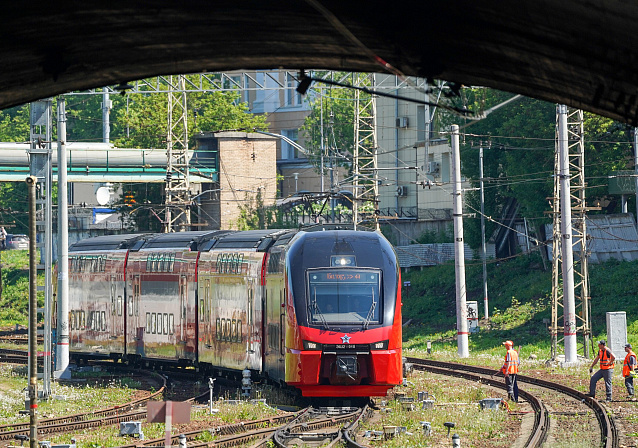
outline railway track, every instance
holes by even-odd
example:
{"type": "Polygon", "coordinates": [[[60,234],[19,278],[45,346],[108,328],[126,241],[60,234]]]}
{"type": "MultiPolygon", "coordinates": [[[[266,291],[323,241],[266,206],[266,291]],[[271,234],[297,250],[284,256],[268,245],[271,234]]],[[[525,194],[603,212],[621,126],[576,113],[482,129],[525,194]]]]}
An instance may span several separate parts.
{"type": "MultiPolygon", "coordinates": [[[[292,413],[284,415],[261,419],[238,423],[212,427],[188,432],[183,432],[179,435],[172,436],[172,444],[178,445],[180,436],[185,436],[189,447],[203,447],[207,446],[216,447],[235,446],[246,443],[256,438],[269,438],[276,430],[295,418],[299,413],[292,413]],[[218,438],[211,442],[199,442],[195,439],[207,432],[218,438]]],[[[131,448],[149,446],[163,446],[165,438],[158,438],[142,441],[137,441],[133,444],[120,446],[119,448],[131,448]]]]}
{"type": "MultiPolygon", "coordinates": [[[[605,408],[596,400],[589,397],[583,393],[572,388],[545,380],[519,374],[517,378],[519,382],[528,384],[567,396],[584,404],[592,410],[598,422],[600,430],[600,446],[606,448],[619,448],[619,439],[613,418],[609,416],[605,408]]],[[[505,388],[502,379],[493,379],[494,369],[465,365],[454,363],[413,358],[407,358],[408,362],[413,364],[414,368],[444,375],[460,377],[485,383],[498,388],[505,388]]],[[[550,414],[542,401],[528,391],[520,390],[520,396],[529,402],[535,413],[533,429],[524,446],[528,447],[540,447],[547,439],[550,428],[550,414]]]]}
{"type": "Polygon", "coordinates": [[[340,446],[343,442],[349,448],[359,448],[363,447],[356,442],[356,431],[360,423],[369,417],[372,413],[372,409],[367,406],[360,408],[314,408],[310,407],[303,410],[286,424],[276,429],[271,436],[264,438],[250,448],[258,448],[273,445],[280,448],[292,446],[324,446],[329,447],[340,446]]]}
{"type": "MultiPolygon", "coordinates": [[[[39,420],[38,425],[38,434],[47,434],[76,431],[114,424],[126,421],[134,420],[146,417],[146,410],[139,409],[149,401],[161,396],[164,392],[166,388],[166,379],[160,375],[153,372],[147,373],[161,380],[162,386],[159,390],[146,396],[124,404],[86,413],[81,413],[55,418],[39,420]]],[[[29,435],[29,422],[24,423],[17,423],[0,425],[0,441],[14,439],[19,435],[29,435]]]]}

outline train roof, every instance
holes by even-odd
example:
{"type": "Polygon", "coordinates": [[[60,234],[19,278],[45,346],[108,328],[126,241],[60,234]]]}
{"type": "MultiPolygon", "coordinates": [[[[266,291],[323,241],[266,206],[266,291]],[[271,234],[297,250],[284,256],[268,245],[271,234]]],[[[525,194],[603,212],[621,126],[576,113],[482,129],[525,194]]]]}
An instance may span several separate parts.
{"type": "Polygon", "coordinates": [[[219,236],[228,234],[233,232],[216,230],[217,231],[196,231],[180,232],[156,234],[148,237],[140,249],[167,248],[198,250],[199,246],[210,241],[215,242],[219,236]]]}
{"type": "Polygon", "coordinates": [[[274,243],[280,241],[287,241],[298,231],[289,229],[270,229],[266,230],[254,230],[238,232],[222,236],[213,247],[216,249],[228,248],[229,249],[254,249],[258,251],[264,251],[274,243]]]}
{"type": "Polygon", "coordinates": [[[115,250],[118,249],[127,249],[133,246],[137,242],[149,234],[122,234],[120,235],[108,235],[89,238],[76,242],[69,247],[69,252],[90,251],[115,250]]]}

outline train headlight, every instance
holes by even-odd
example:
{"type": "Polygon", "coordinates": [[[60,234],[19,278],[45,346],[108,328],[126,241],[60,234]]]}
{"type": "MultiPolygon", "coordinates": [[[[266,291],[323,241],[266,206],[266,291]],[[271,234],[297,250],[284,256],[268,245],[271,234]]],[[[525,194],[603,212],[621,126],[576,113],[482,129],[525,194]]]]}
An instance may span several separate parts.
{"type": "Polygon", "coordinates": [[[304,340],[303,343],[304,350],[322,350],[322,344],[314,342],[304,340]]]}
{"type": "Polygon", "coordinates": [[[371,348],[371,350],[387,350],[389,341],[387,340],[383,341],[382,341],[370,344],[371,348]]]}
{"type": "Polygon", "coordinates": [[[355,256],[351,255],[331,255],[331,267],[349,267],[356,266],[356,261],[355,256]]]}

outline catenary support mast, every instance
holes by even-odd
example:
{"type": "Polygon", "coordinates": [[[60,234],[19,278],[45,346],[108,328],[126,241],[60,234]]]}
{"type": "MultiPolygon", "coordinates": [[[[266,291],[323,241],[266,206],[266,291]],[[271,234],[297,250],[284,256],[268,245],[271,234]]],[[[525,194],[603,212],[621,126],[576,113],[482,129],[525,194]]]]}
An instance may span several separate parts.
{"type": "MultiPolygon", "coordinates": [[[[363,96],[361,91],[355,89],[355,126],[354,133],[355,137],[353,169],[354,184],[353,193],[354,198],[353,207],[353,221],[355,230],[361,215],[359,209],[364,202],[371,201],[374,207],[375,228],[379,231],[378,214],[377,215],[379,195],[378,188],[378,180],[376,118],[376,95],[363,96]]],[[[355,86],[375,89],[375,74],[355,74],[355,86]]]]}
{"type": "Polygon", "coordinates": [[[459,357],[469,357],[469,352],[466,293],[464,251],[463,227],[462,210],[462,190],[460,166],[460,152],[459,129],[459,125],[452,125],[452,160],[453,194],[453,211],[454,233],[456,289],[457,344],[459,357]]]}
{"type": "Polygon", "coordinates": [[[579,110],[571,110],[560,104],[557,108],[557,150],[556,154],[553,208],[554,215],[553,246],[552,319],[550,330],[552,338],[552,356],[556,358],[559,339],[559,332],[563,332],[566,362],[576,361],[578,349],[578,333],[582,334],[583,355],[588,358],[590,354],[591,330],[590,317],[590,301],[588,275],[588,259],[586,217],[587,210],[585,198],[583,111],[579,110]],[[562,311],[563,325],[559,326],[562,311]]]}
{"type": "Polygon", "coordinates": [[[165,187],[166,200],[165,207],[165,233],[179,231],[190,230],[190,192],[187,113],[187,105],[184,75],[170,76],[171,88],[168,95],[167,173],[165,187]]]}

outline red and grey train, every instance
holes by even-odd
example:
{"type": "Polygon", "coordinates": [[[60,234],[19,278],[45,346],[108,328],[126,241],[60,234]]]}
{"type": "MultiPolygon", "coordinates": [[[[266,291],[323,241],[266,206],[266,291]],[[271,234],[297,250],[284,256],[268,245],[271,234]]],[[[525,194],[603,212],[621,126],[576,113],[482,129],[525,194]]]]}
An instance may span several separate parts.
{"type": "Polygon", "coordinates": [[[264,230],[235,232],[229,231],[187,232],[164,234],[99,236],[74,243],[69,250],[70,353],[73,358],[106,357],[144,363],[176,363],[213,371],[239,371],[247,369],[262,377],[297,388],[307,397],[357,397],[385,395],[388,389],[402,382],[400,273],[395,253],[389,242],[377,232],[345,230],[264,230]]]}

